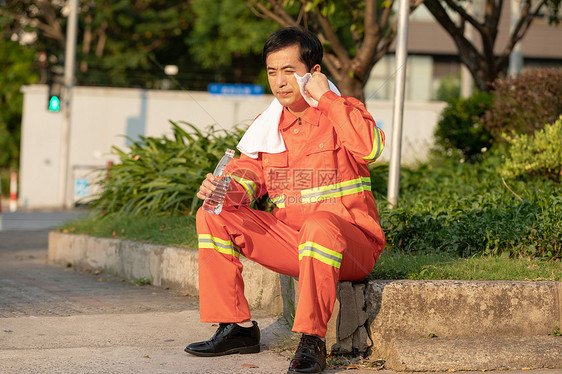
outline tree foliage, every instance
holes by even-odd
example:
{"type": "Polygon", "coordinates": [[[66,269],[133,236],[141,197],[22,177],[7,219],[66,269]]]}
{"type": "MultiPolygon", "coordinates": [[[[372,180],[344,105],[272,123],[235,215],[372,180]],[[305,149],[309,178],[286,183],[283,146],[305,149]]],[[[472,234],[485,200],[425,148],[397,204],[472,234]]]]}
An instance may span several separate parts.
{"type": "Polygon", "coordinates": [[[261,55],[261,50],[268,36],[277,29],[277,25],[271,22],[267,22],[257,17],[251,12],[246,3],[239,0],[223,0],[211,2],[204,0],[194,0],[191,4],[195,17],[192,31],[186,41],[193,51],[193,55],[206,67],[220,67],[232,64],[234,59],[249,55],[254,58],[261,55]]]}
{"type": "Polygon", "coordinates": [[[498,38],[499,24],[503,6],[510,3],[503,0],[488,0],[481,2],[476,2],[461,0],[425,0],[424,5],[452,38],[458,50],[461,63],[465,65],[471,73],[478,89],[483,92],[492,90],[492,84],[498,76],[508,65],[510,55],[516,43],[523,39],[529,28],[538,15],[547,8],[549,12],[551,22],[558,24],[558,13],[560,5],[560,0],[521,0],[522,6],[520,16],[515,26],[510,32],[505,45],[499,54],[494,53],[498,38]],[[475,35],[474,39],[468,37],[465,30],[469,24],[473,28],[475,35]]]}
{"type": "Polygon", "coordinates": [[[153,61],[157,61],[163,65],[170,64],[178,64],[186,60],[180,58],[186,51],[181,49],[182,41],[189,29],[192,19],[189,3],[181,0],[156,0],[134,1],[123,0],[110,2],[99,0],[95,0],[88,9],[81,11],[83,25],[80,58],[80,71],[84,80],[90,79],[97,83],[125,86],[154,87],[163,76],[153,61]],[[144,70],[144,73],[137,73],[144,70]]]}
{"type": "Polygon", "coordinates": [[[244,1],[236,0],[219,0],[211,2],[204,0],[194,0],[191,4],[194,15],[193,28],[184,43],[189,46],[194,59],[205,68],[215,70],[216,81],[222,81],[228,73],[230,81],[242,83],[266,83],[265,74],[259,74],[264,70],[260,58],[263,45],[270,34],[278,28],[276,24],[256,17],[250,10],[244,1]]]}
{"type": "MultiPolygon", "coordinates": [[[[335,0],[331,1],[319,0],[250,0],[248,4],[256,15],[272,20],[282,26],[302,26],[317,34],[324,46],[324,63],[330,74],[334,79],[342,93],[364,100],[363,88],[367,82],[373,67],[388,51],[395,38],[397,30],[397,22],[392,12],[394,0],[335,0]]],[[[424,0],[415,0],[411,2],[410,10],[412,11],[424,0]]]]}
{"type": "MultiPolygon", "coordinates": [[[[182,35],[188,30],[191,20],[189,3],[181,0],[152,0],[136,1],[120,0],[116,1],[93,0],[86,2],[81,2],[79,12],[79,29],[77,55],[79,66],[77,73],[78,84],[95,85],[152,86],[162,77],[149,71],[144,74],[135,74],[134,71],[147,70],[155,65],[150,60],[165,60],[178,57],[182,52],[176,46],[182,43],[182,35]]],[[[49,63],[62,65],[64,56],[66,20],[68,9],[65,1],[25,0],[5,0],[0,10],[0,18],[5,25],[5,32],[15,41],[28,45],[38,53],[43,52],[47,53],[49,63]]],[[[162,63],[175,63],[174,59],[162,63]]]]}
{"type": "Polygon", "coordinates": [[[34,57],[33,52],[10,41],[0,39],[0,71],[3,71],[0,75],[0,168],[15,168],[19,160],[19,153],[20,133],[21,113],[23,102],[23,96],[20,90],[22,84],[28,84],[33,83],[37,80],[37,76],[31,73],[34,57]]]}

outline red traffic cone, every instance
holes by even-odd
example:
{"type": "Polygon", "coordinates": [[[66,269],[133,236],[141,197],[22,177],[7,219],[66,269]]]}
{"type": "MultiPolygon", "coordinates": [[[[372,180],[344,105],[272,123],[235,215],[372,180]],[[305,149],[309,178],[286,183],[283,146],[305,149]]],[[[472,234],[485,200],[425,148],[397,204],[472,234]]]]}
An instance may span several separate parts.
{"type": "Polygon", "coordinates": [[[10,178],[10,204],[9,206],[10,212],[15,212],[17,209],[17,202],[18,180],[18,176],[16,172],[12,172],[10,178]]]}

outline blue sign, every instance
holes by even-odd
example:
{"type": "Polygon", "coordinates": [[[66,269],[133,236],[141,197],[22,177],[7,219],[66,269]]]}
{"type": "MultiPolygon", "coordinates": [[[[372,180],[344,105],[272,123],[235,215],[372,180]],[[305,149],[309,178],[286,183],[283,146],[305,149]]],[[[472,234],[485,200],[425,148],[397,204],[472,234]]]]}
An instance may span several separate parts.
{"type": "Polygon", "coordinates": [[[228,84],[216,83],[212,83],[208,85],[208,93],[216,95],[241,95],[245,96],[250,95],[264,95],[264,88],[262,85],[250,84],[228,84]]]}
{"type": "Polygon", "coordinates": [[[87,179],[83,178],[77,178],[75,181],[75,189],[74,193],[76,197],[85,197],[89,195],[89,184],[87,179]]]}

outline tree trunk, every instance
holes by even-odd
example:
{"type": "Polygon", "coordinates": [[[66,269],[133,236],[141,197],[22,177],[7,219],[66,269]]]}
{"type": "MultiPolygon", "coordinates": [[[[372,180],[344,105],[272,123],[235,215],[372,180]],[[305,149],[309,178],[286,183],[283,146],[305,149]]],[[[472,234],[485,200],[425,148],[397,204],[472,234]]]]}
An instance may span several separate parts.
{"type": "Polygon", "coordinates": [[[365,102],[365,99],[363,85],[361,81],[355,78],[354,78],[347,74],[342,74],[342,78],[336,82],[337,87],[343,95],[354,97],[363,102],[365,102]]]}
{"type": "Polygon", "coordinates": [[[494,46],[497,41],[499,19],[504,1],[487,1],[482,22],[463,9],[459,0],[425,0],[425,6],[438,22],[452,38],[457,47],[461,61],[471,73],[477,86],[480,91],[492,91],[493,83],[501,72],[507,67],[509,56],[515,44],[522,39],[536,16],[547,1],[543,0],[537,2],[533,11],[530,6],[535,3],[530,0],[523,0],[524,7],[516,26],[510,33],[506,46],[498,56],[494,52],[494,46]],[[480,46],[464,36],[464,23],[471,23],[475,29],[482,42],[480,46]]]}

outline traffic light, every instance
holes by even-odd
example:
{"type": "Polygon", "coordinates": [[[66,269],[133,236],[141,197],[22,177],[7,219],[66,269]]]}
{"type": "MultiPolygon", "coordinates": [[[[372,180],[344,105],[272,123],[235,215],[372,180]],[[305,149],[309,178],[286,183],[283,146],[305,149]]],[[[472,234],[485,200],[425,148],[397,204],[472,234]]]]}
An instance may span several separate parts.
{"type": "Polygon", "coordinates": [[[51,112],[60,112],[62,105],[62,97],[64,85],[63,84],[64,80],[63,79],[64,69],[61,64],[62,58],[57,58],[53,56],[54,60],[51,65],[48,66],[47,71],[48,97],[47,110],[51,112]]]}
{"type": "Polygon", "coordinates": [[[59,112],[61,108],[62,90],[62,84],[59,83],[56,78],[53,81],[49,83],[48,102],[48,110],[52,112],[59,112]]]}

